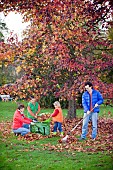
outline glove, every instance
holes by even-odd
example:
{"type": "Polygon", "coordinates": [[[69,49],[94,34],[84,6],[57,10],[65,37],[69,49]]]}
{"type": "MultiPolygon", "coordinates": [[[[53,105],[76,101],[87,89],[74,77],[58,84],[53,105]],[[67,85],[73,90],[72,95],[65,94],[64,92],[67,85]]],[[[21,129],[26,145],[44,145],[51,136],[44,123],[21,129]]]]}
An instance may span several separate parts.
{"type": "Polygon", "coordinates": [[[87,111],[87,114],[90,114],[90,111],[87,111]]]}
{"type": "Polygon", "coordinates": [[[35,123],[39,121],[37,119],[33,119],[34,124],[35,123]]]}
{"type": "Polygon", "coordinates": [[[94,107],[98,107],[98,106],[97,102],[94,107]]]}
{"type": "Polygon", "coordinates": [[[31,122],[31,125],[35,125],[35,123],[33,122],[31,122]]]}

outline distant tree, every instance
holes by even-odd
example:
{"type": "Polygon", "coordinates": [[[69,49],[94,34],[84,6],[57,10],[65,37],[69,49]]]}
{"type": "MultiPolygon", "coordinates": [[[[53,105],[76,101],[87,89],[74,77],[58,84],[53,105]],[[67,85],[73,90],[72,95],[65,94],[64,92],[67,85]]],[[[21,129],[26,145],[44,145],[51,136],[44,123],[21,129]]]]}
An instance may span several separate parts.
{"type": "MultiPolygon", "coordinates": [[[[6,24],[4,20],[0,19],[0,85],[3,85],[7,83],[11,83],[15,81],[16,77],[15,76],[15,68],[13,64],[12,66],[12,62],[14,61],[14,52],[12,53],[11,45],[9,44],[8,43],[6,39],[6,33],[8,33],[8,29],[6,24]]],[[[11,38],[12,38],[10,34],[9,40],[9,42],[11,38]]]]}
{"type": "MultiPolygon", "coordinates": [[[[107,33],[107,37],[110,42],[110,45],[108,47],[108,53],[112,55],[113,58],[113,23],[111,23],[111,27],[108,29],[107,33]]],[[[109,68],[109,70],[105,70],[103,74],[102,72],[102,79],[104,82],[113,83],[113,67],[109,68]]]]}
{"type": "Polygon", "coordinates": [[[4,33],[8,31],[7,25],[6,24],[1,18],[0,20],[0,43],[2,40],[3,42],[5,38],[4,33]]]}

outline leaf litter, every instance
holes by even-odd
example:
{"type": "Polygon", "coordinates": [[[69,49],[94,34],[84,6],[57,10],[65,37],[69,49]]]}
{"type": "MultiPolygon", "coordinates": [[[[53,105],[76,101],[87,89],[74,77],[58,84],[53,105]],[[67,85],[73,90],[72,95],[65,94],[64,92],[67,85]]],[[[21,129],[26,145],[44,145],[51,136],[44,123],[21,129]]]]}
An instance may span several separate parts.
{"type": "MultiPolygon", "coordinates": [[[[26,140],[26,142],[30,143],[31,141],[35,141],[49,138],[54,138],[56,137],[57,143],[58,144],[51,144],[51,141],[45,144],[41,144],[43,150],[53,151],[62,152],[66,150],[69,152],[72,152],[74,155],[74,151],[83,152],[92,152],[107,151],[110,153],[112,153],[113,149],[113,118],[99,118],[98,123],[98,134],[96,139],[94,142],[91,138],[92,125],[91,122],[89,123],[88,130],[87,140],[85,140],[81,142],[78,140],[78,136],[79,138],[81,133],[82,124],[77,127],[74,132],[71,133],[68,138],[66,142],[67,143],[62,143],[62,139],[81,119],[82,118],[75,118],[71,120],[67,119],[65,119],[63,125],[64,136],[61,138],[59,135],[59,133],[55,136],[52,136],[54,135],[50,133],[50,135],[46,136],[44,136],[40,134],[30,133],[24,136],[20,136],[20,134],[17,138],[17,140],[26,140]]],[[[12,134],[11,131],[12,122],[8,121],[6,122],[1,122],[0,125],[0,132],[2,136],[2,140],[4,143],[9,136],[10,138],[12,134]]],[[[43,113],[39,118],[38,120],[43,121],[49,118],[50,115],[48,114],[43,115],[43,113]]],[[[53,129],[53,122],[51,122],[50,129],[51,133],[53,129]]]]}

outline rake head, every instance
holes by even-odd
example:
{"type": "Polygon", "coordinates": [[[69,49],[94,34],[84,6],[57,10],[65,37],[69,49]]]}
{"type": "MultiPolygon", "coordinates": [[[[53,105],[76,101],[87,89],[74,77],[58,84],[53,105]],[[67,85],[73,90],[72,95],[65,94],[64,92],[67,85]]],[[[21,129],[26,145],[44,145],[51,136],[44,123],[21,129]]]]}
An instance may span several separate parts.
{"type": "Polygon", "coordinates": [[[68,135],[66,135],[61,141],[64,143],[67,141],[68,137],[68,135]]]}

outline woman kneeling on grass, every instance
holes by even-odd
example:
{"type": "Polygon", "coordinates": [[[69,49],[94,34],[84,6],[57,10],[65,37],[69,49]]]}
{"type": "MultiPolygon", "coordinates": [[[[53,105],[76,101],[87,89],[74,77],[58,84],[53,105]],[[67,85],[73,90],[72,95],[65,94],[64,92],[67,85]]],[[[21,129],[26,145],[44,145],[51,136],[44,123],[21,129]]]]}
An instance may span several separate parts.
{"type": "Polygon", "coordinates": [[[22,104],[20,104],[14,114],[13,120],[13,124],[12,128],[14,133],[17,134],[21,134],[23,136],[30,132],[30,124],[32,121],[32,120],[26,117],[25,116],[23,112],[24,112],[24,110],[25,106],[22,104]]]}

